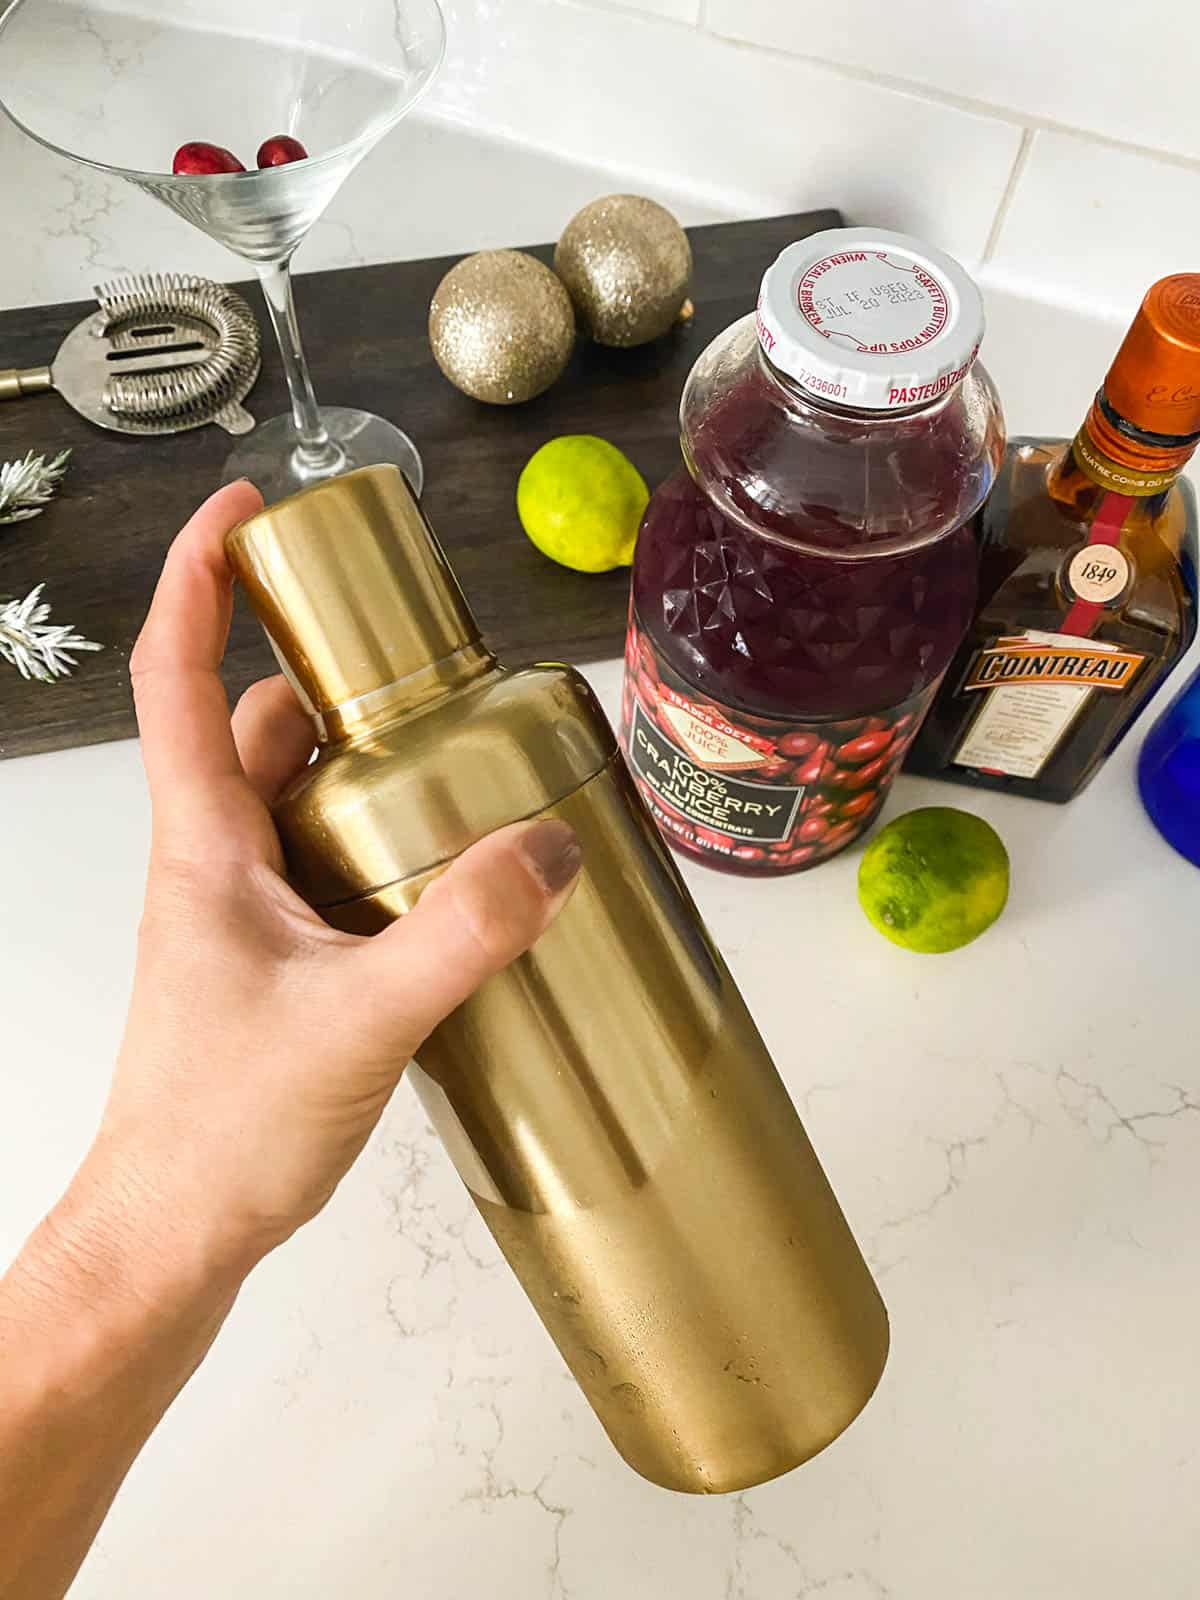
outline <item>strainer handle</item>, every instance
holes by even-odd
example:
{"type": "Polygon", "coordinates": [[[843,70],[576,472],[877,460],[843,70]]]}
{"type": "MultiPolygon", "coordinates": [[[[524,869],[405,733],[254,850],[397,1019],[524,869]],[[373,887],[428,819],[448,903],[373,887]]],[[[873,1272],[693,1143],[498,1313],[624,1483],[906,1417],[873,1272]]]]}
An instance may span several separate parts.
{"type": "Polygon", "coordinates": [[[28,394],[46,391],[53,387],[52,371],[48,365],[26,369],[0,369],[0,401],[20,398],[28,394]]]}

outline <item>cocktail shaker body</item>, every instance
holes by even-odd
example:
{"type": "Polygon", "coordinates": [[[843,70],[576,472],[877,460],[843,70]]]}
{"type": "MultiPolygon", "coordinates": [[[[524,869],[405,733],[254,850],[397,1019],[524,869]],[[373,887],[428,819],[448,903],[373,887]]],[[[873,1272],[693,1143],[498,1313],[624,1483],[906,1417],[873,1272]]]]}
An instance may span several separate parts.
{"type": "Polygon", "coordinates": [[[317,759],[280,802],[275,814],[293,882],[333,926],[369,934],[405,913],[462,849],[498,826],[537,815],[565,819],[580,837],[584,865],[572,899],[536,946],[459,1007],[427,1040],[409,1074],[476,1205],[613,1442],[634,1469],[666,1487],[696,1492],[735,1491],[788,1470],[830,1443],[862,1408],[878,1381],[887,1352],[887,1313],[755,1024],[627,774],[607,722],[583,678],[560,665],[505,672],[486,652],[437,544],[395,469],[369,468],[280,503],[234,532],[229,551],[279,655],[326,736],[317,759]]]}

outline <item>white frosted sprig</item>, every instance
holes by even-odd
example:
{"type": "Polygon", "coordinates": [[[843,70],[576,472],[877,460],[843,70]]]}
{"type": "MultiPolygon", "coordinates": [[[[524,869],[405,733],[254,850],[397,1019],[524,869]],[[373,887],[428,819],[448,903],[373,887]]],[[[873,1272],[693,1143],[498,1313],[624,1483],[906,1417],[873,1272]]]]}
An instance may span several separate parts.
{"type": "Polygon", "coordinates": [[[70,675],[76,665],[75,656],[80,651],[98,651],[103,647],[75,633],[72,625],[50,624],[51,606],[40,599],[44,585],[38,585],[23,599],[0,603],[0,657],[16,668],[23,678],[47,682],[70,675]]]}
{"type": "Polygon", "coordinates": [[[23,458],[0,464],[0,523],[12,523],[38,516],[53,496],[65,472],[71,450],[65,449],[48,461],[44,455],[28,451],[23,458]]]}

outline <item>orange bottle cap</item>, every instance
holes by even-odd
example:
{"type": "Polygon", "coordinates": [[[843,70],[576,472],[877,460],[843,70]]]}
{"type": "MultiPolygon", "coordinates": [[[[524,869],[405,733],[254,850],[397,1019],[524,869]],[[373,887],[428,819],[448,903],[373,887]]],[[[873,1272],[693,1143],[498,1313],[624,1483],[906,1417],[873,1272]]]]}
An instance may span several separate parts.
{"type": "Polygon", "coordinates": [[[1182,273],[1163,278],[1150,287],[1104,382],[1103,396],[1120,417],[1141,430],[1180,438],[1200,432],[1200,273],[1182,273]]]}

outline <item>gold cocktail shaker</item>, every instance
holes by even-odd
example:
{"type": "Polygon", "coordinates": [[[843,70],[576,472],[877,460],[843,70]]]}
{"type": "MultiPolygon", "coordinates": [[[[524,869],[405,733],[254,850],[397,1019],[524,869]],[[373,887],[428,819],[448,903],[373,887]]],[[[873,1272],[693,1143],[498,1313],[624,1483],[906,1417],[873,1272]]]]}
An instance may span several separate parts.
{"type": "Polygon", "coordinates": [[[816,1453],[848,1426],[875,1388],[887,1354],[887,1316],[877,1290],[765,1047],[625,769],[609,726],[584,679],[558,664],[508,672],[489,654],[443,555],[398,469],[381,465],[326,482],[270,507],[229,534],[227,553],[286,671],[318,724],[320,755],[282,797],[275,813],[293,884],[336,928],[369,934],[404,913],[455,856],[490,830],[534,815],[565,818],[583,845],[583,873],[567,907],[531,952],[489,982],[432,1034],[409,1072],[475,1203],[618,1450],[637,1471],[662,1486],[694,1492],[735,1491],[784,1472],[816,1453]]]}

